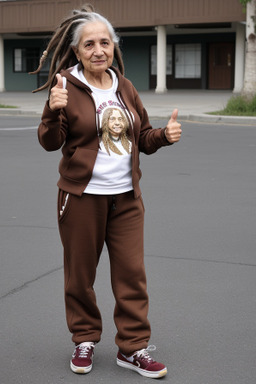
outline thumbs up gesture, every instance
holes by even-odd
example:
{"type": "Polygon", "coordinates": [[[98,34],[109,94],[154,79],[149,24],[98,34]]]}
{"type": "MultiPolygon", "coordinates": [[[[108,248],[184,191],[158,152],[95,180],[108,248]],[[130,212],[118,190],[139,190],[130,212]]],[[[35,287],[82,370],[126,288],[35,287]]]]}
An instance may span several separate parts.
{"type": "Polygon", "coordinates": [[[174,109],[171,116],[170,120],[169,120],[165,130],[165,135],[167,139],[170,143],[174,143],[179,141],[181,136],[182,131],[180,127],[181,127],[181,124],[177,122],[178,113],[178,109],[174,109]]]}
{"type": "Polygon", "coordinates": [[[56,74],[57,83],[51,90],[50,94],[49,105],[50,109],[54,111],[63,108],[67,106],[68,98],[68,92],[67,90],[63,88],[63,79],[61,75],[60,74],[56,74]]]}

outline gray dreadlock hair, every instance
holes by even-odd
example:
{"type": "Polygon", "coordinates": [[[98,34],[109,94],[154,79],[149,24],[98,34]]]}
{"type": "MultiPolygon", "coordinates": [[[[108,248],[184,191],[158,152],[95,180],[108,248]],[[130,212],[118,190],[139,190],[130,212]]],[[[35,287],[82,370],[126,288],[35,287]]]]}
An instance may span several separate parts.
{"type": "Polygon", "coordinates": [[[69,16],[62,22],[53,35],[41,57],[38,68],[33,72],[28,73],[31,74],[36,74],[40,72],[50,52],[54,52],[52,58],[47,82],[39,88],[33,91],[34,93],[43,90],[47,88],[51,89],[55,85],[56,79],[55,80],[56,74],[60,72],[60,70],[69,68],[77,64],[78,62],[75,54],[72,48],[78,46],[80,40],[81,32],[84,26],[92,22],[99,21],[103,23],[107,26],[110,36],[114,44],[114,58],[115,58],[119,69],[122,74],[124,74],[124,66],[121,51],[119,47],[119,38],[110,22],[103,16],[95,12],[93,6],[87,3],[81,10],[73,10],[71,15],[69,16]]]}

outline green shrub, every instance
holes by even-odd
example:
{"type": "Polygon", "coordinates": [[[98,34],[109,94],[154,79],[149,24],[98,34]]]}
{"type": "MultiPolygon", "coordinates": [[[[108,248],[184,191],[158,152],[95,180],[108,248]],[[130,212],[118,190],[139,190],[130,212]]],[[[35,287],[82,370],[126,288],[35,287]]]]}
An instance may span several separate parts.
{"type": "Polygon", "coordinates": [[[0,108],[18,108],[16,106],[12,106],[3,104],[0,104],[0,108]]]}
{"type": "Polygon", "coordinates": [[[224,115],[243,116],[256,116],[256,94],[252,100],[247,100],[245,97],[241,96],[233,96],[228,102],[226,106],[223,110],[214,112],[212,114],[224,115]]]}

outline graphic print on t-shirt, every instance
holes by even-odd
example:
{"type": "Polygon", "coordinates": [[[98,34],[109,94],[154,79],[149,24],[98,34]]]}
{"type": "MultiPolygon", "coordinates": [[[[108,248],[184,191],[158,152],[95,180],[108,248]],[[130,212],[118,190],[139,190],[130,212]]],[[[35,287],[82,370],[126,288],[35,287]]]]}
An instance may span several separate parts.
{"type": "Polygon", "coordinates": [[[102,145],[104,145],[105,149],[109,155],[111,155],[111,151],[118,155],[123,155],[124,153],[131,154],[131,142],[126,134],[128,134],[129,122],[127,117],[124,111],[119,103],[111,101],[107,102],[109,103],[103,102],[97,109],[97,113],[99,117],[101,128],[102,136],[100,142],[102,150],[102,145]]]}

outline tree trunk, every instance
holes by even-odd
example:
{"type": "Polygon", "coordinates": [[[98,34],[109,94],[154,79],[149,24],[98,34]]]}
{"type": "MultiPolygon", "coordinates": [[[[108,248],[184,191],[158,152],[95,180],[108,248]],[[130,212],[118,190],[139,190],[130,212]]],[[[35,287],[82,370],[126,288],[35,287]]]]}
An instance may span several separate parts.
{"type": "Polygon", "coordinates": [[[248,99],[252,99],[256,94],[256,36],[255,32],[256,14],[256,0],[252,0],[247,3],[246,14],[247,12],[246,29],[246,36],[247,40],[246,49],[245,64],[244,83],[242,93],[242,95],[248,99]]]}

